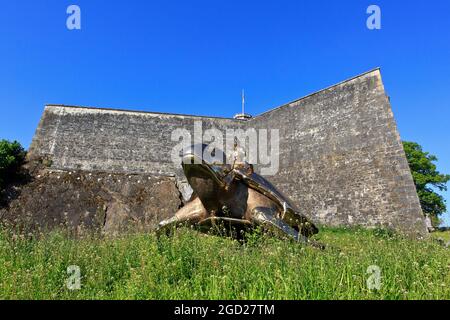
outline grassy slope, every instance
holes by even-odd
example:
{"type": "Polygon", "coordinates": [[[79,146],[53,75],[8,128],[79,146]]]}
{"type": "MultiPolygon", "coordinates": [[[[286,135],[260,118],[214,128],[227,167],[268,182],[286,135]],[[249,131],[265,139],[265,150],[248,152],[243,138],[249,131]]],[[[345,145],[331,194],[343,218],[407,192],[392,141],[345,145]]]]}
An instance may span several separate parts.
{"type": "Polygon", "coordinates": [[[79,240],[73,240],[56,233],[39,240],[26,240],[14,237],[4,231],[0,233],[0,298],[5,299],[443,299],[450,299],[450,251],[430,241],[417,242],[389,236],[382,232],[355,230],[323,230],[317,239],[334,247],[322,252],[314,249],[287,242],[256,236],[243,246],[231,240],[201,235],[189,230],[181,230],[172,238],[163,238],[158,242],[154,235],[130,235],[115,239],[86,238],[79,240]],[[64,284],[68,276],[66,270],[69,265],[79,265],[82,275],[82,290],[69,291],[64,284]],[[370,292],[367,287],[367,268],[372,265],[381,267],[381,290],[370,292]]]}
{"type": "Polygon", "coordinates": [[[432,233],[433,238],[437,239],[441,239],[445,241],[446,242],[450,242],[450,231],[447,231],[443,232],[436,232],[432,233]]]}

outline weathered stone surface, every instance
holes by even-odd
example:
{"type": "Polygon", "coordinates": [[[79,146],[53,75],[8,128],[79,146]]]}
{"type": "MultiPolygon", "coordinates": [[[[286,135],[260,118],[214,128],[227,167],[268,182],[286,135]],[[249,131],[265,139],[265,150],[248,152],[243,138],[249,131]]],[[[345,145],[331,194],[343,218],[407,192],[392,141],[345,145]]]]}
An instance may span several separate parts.
{"type": "Polygon", "coordinates": [[[227,128],[238,128],[243,126],[242,122],[229,119],[188,116],[142,112],[60,106],[46,106],[45,110],[30,148],[30,157],[41,157],[46,156],[52,159],[52,168],[65,170],[69,169],[76,170],[104,171],[134,173],[147,173],[183,177],[181,166],[174,166],[171,157],[172,148],[180,142],[172,140],[172,132],[176,129],[186,129],[192,132],[190,136],[194,137],[194,121],[200,121],[203,125],[203,131],[213,127],[223,130],[227,128]]]}
{"type": "Polygon", "coordinates": [[[56,171],[52,169],[41,169],[31,173],[31,181],[25,184],[10,186],[6,193],[11,199],[6,199],[7,206],[0,210],[1,220],[16,224],[51,229],[57,227],[68,227],[74,230],[84,229],[101,231],[108,234],[129,230],[147,230],[155,227],[160,220],[172,216],[181,205],[180,194],[177,189],[173,178],[165,177],[158,177],[146,174],[128,174],[120,173],[114,174],[98,172],[78,171],[56,171]]]}
{"type": "Polygon", "coordinates": [[[281,171],[271,179],[281,190],[291,197],[306,214],[312,216],[313,220],[328,225],[337,226],[341,225],[382,226],[394,228],[412,234],[422,235],[427,233],[425,221],[401,142],[388,98],[385,93],[379,69],[368,73],[301,99],[259,116],[254,120],[259,127],[280,128],[281,171]]]}
{"type": "MultiPolygon", "coordinates": [[[[61,106],[47,106],[45,110],[30,149],[30,157],[46,157],[51,159],[51,170],[75,170],[79,172],[111,172],[118,176],[134,173],[145,176],[175,176],[178,182],[183,179],[181,168],[171,162],[171,150],[179,141],[172,141],[171,134],[177,127],[193,131],[195,120],[201,120],[205,129],[217,128],[223,131],[228,128],[280,129],[280,170],[274,177],[266,177],[292,199],[302,212],[316,223],[336,226],[340,225],[385,226],[416,235],[426,235],[427,229],[388,99],[385,93],[379,70],[374,70],[268,112],[245,122],[229,119],[61,106]]],[[[99,194],[103,194],[110,210],[118,213],[105,224],[106,229],[118,224],[130,215],[147,216],[144,220],[156,218],[158,211],[144,209],[145,205],[133,205],[148,200],[133,200],[140,185],[134,179],[125,184],[107,180],[84,191],[84,185],[77,186],[78,196],[63,194],[61,199],[40,200],[47,206],[39,207],[49,215],[60,215],[70,203],[83,201],[90,212],[99,208],[94,201],[99,194]]],[[[173,213],[175,207],[165,194],[147,190],[144,194],[160,205],[162,210],[173,213]]],[[[42,182],[43,191],[56,185],[64,191],[64,186],[53,175],[42,182]]]]}

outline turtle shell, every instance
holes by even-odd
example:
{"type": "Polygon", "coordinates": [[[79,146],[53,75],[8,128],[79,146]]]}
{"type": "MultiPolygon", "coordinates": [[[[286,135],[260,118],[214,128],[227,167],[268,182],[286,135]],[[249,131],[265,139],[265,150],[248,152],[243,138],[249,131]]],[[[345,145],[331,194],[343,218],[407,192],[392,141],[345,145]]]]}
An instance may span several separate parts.
{"type": "Polygon", "coordinates": [[[303,234],[313,235],[319,232],[316,226],[308,220],[308,218],[299,212],[298,208],[294,206],[291,200],[283,194],[270,182],[261,176],[246,168],[234,168],[235,177],[253,189],[264,195],[273,201],[279,208],[281,213],[280,218],[285,222],[294,227],[301,229],[303,234]]]}

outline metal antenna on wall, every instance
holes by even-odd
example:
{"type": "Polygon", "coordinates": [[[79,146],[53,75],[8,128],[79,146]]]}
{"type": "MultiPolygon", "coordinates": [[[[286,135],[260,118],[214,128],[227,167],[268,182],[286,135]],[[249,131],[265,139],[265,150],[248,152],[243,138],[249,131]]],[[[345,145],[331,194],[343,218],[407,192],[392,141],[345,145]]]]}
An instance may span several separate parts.
{"type": "Polygon", "coordinates": [[[243,88],[242,93],[242,114],[245,114],[245,92],[243,88]]]}
{"type": "Polygon", "coordinates": [[[252,116],[248,114],[245,113],[245,92],[243,89],[241,94],[242,102],[242,113],[234,115],[234,119],[246,121],[252,118],[252,116]]]}

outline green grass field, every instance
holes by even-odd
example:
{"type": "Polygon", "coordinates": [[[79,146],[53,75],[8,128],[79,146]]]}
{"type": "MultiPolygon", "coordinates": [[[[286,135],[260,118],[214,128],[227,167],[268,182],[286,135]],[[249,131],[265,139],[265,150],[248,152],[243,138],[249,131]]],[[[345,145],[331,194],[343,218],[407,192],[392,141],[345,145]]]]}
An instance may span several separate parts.
{"type": "Polygon", "coordinates": [[[445,242],[450,242],[450,231],[440,232],[439,231],[437,232],[432,233],[432,237],[436,239],[441,239],[445,242]]]}
{"type": "Polygon", "coordinates": [[[123,236],[111,239],[91,236],[76,240],[59,233],[54,233],[38,239],[27,239],[4,231],[0,231],[0,299],[7,299],[450,299],[450,251],[432,241],[416,241],[408,240],[379,231],[324,229],[316,239],[329,245],[328,250],[322,251],[292,243],[255,235],[244,245],[232,240],[202,235],[190,230],[180,230],[171,238],[162,237],[159,242],[153,234],[123,236]],[[67,268],[72,265],[78,266],[81,271],[81,290],[69,290],[66,285],[68,277],[67,268]],[[369,266],[378,266],[380,271],[380,289],[369,290],[368,283],[373,284],[376,275],[369,266]]]}

